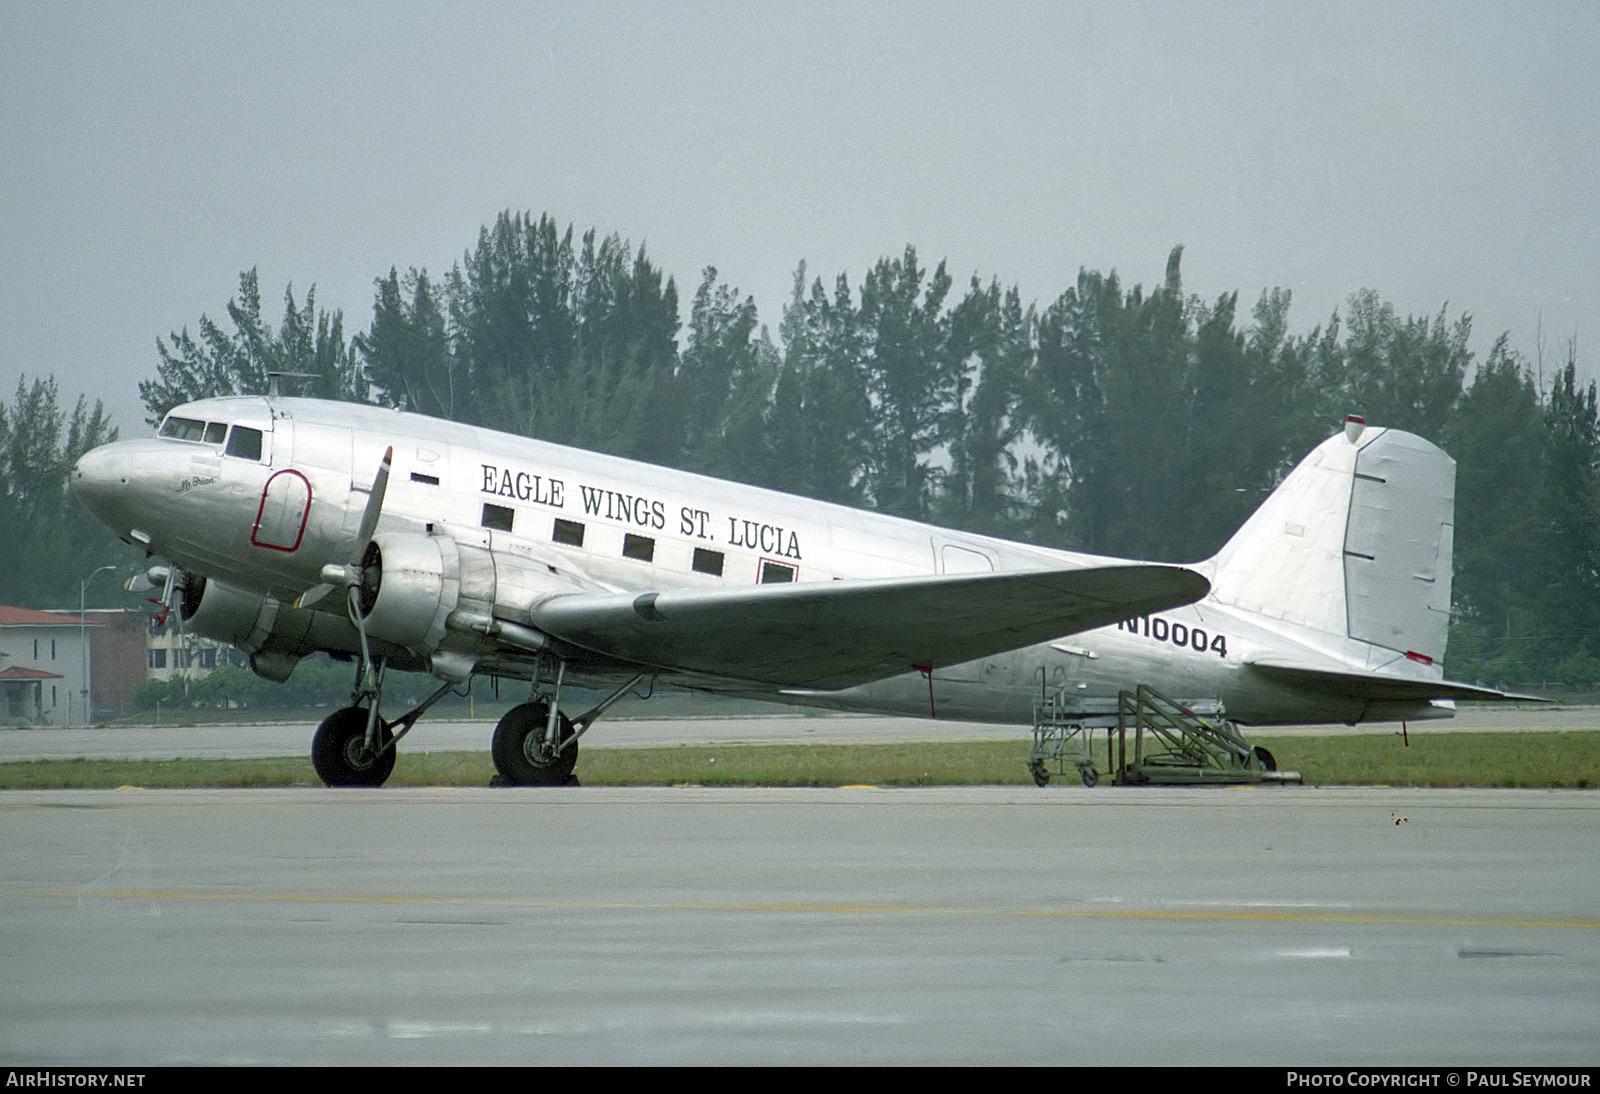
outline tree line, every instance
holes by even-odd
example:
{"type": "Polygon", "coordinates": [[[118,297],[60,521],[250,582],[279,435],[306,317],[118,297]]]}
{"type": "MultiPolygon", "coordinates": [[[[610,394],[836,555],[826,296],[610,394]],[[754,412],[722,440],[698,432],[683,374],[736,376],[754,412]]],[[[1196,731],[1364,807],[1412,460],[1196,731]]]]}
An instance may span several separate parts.
{"type": "MultiPolygon", "coordinates": [[[[9,403],[0,403],[0,604],[39,608],[77,608],[81,583],[102,565],[126,562],[129,556],[68,492],[68,475],[79,455],[119,437],[99,401],[91,406],[81,397],[70,411],[63,407],[54,377],[29,379],[22,376],[9,403]]],[[[105,603],[104,594],[114,583],[109,575],[101,575],[93,603],[105,603]]]]}
{"type": "MultiPolygon", "coordinates": [[[[206,395],[265,391],[268,372],[307,373],[300,394],[368,401],[957,527],[1115,556],[1188,561],[1210,556],[1303,454],[1352,413],[1433,439],[1458,459],[1455,607],[1448,672],[1494,682],[1600,683],[1600,419],[1594,383],[1581,383],[1574,345],[1547,374],[1499,338],[1481,361],[1469,350],[1469,315],[1402,316],[1374,291],[1363,291],[1307,334],[1290,331],[1290,293],[1268,288],[1242,314],[1237,290],[1208,300],[1183,291],[1181,247],[1172,250],[1160,285],[1126,285],[1115,272],[1084,271],[1052,301],[1031,304],[995,279],[958,285],[943,262],[930,269],[913,247],[878,261],[856,282],[842,272],[827,283],[800,263],[773,339],[752,298],[703,270],[682,324],[677,281],[620,236],[561,229],[551,217],[503,212],[444,275],[394,268],[376,279],[371,326],[347,335],[342,317],[286,290],[280,324],[267,323],[254,271],[243,274],[225,326],[209,319],[157,342],[156,375],[139,388],[153,424],[173,405],[206,395]]],[[[0,601],[31,602],[0,584],[0,601]]]]}

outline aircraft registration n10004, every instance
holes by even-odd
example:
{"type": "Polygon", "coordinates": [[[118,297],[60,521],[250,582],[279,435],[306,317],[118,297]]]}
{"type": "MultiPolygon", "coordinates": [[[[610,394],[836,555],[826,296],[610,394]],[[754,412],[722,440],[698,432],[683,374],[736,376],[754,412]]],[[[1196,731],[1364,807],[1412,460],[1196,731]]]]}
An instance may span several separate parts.
{"type": "Polygon", "coordinates": [[[1451,585],[1454,461],[1421,437],[1351,421],[1299,465],[1214,558],[1187,566],[1132,562],[1008,542],[373,406],[277,397],[222,397],[174,408],[151,439],[112,443],[82,456],[71,485],[88,509],[122,538],[167,561],[164,590],[192,631],[237,645],[260,676],[283,681],[302,657],[318,649],[357,662],[351,704],[323,721],[312,743],[317,773],[330,785],[382,785],[393,767],[396,742],[437,699],[477,674],[530,682],[530,698],[502,718],[491,742],[496,769],[513,785],[571,782],[579,735],[640,680],[835,709],[1027,724],[1041,694],[1088,709],[1142,683],[1184,700],[1216,700],[1237,724],[1305,723],[1448,716],[1454,698],[1503,698],[1502,693],[1442,679],[1451,585]],[[379,714],[384,667],[426,671],[442,682],[427,702],[391,721],[379,714]],[[605,687],[610,697],[575,720],[560,709],[564,685],[605,687]]]}

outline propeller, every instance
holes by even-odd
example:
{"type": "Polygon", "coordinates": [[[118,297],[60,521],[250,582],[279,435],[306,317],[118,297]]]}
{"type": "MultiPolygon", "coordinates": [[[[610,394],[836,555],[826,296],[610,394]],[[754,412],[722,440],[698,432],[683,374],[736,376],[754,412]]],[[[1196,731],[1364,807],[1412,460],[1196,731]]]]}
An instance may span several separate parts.
{"type": "Polygon", "coordinates": [[[170,569],[167,565],[156,564],[130,578],[123,584],[126,591],[133,592],[147,592],[159,587],[165,587],[169,579],[170,569]]]}
{"type": "MultiPolygon", "coordinates": [[[[165,629],[172,616],[174,598],[186,598],[193,577],[175,566],[164,564],[156,564],[124,581],[124,589],[130,592],[148,592],[161,588],[160,597],[146,597],[148,601],[158,607],[150,618],[156,627],[165,629]]],[[[189,656],[180,665],[187,668],[192,652],[186,627],[184,610],[181,606],[177,616],[177,627],[181,649],[189,656]]]]}
{"type": "Polygon", "coordinates": [[[295,602],[295,608],[312,608],[340,589],[356,590],[363,582],[374,548],[372,540],[380,516],[392,464],[393,450],[392,445],[386,451],[372,485],[357,533],[352,544],[353,550],[345,562],[328,563],[321,568],[320,583],[307,590],[295,602]]]}

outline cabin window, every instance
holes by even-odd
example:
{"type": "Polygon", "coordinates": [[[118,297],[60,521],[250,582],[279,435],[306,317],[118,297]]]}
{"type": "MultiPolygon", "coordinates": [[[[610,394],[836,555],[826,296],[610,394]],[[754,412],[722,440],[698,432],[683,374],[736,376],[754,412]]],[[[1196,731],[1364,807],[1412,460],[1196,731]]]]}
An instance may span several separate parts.
{"type": "Polygon", "coordinates": [[[623,553],[624,557],[647,562],[652,561],[655,543],[653,538],[627,533],[624,538],[623,553]]]}
{"type": "Polygon", "coordinates": [[[259,429],[236,425],[231,430],[225,451],[227,455],[249,460],[258,461],[262,458],[263,442],[263,432],[259,429]]]}
{"type": "Polygon", "coordinates": [[[511,508],[485,503],[483,507],[482,518],[482,526],[494,530],[509,532],[513,530],[514,520],[514,512],[511,508]]]}
{"type": "Polygon", "coordinates": [[[206,422],[175,416],[169,416],[162,425],[160,436],[178,440],[200,442],[205,438],[206,422]]]}
{"type": "Polygon", "coordinates": [[[699,548],[695,548],[693,554],[692,569],[696,572],[719,576],[723,573],[724,556],[722,552],[699,548]]]}
{"type": "Polygon", "coordinates": [[[204,439],[207,444],[222,444],[227,433],[227,424],[220,422],[212,422],[207,424],[204,439]]]}
{"type": "Polygon", "coordinates": [[[410,477],[411,481],[432,486],[438,486],[441,480],[436,476],[418,472],[411,472],[410,477]]]}
{"type": "Polygon", "coordinates": [[[794,567],[783,564],[763,560],[761,567],[760,583],[777,583],[794,581],[796,572],[794,567]]]}
{"type": "Polygon", "coordinates": [[[579,547],[583,546],[584,541],[585,525],[579,522],[556,518],[554,524],[552,538],[554,542],[579,547]]]}

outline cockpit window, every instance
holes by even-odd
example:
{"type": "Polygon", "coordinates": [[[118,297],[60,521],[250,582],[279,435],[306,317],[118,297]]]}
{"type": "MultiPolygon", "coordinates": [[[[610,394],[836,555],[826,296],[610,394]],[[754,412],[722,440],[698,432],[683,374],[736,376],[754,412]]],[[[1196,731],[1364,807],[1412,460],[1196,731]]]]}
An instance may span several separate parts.
{"type": "Polygon", "coordinates": [[[262,460],[265,445],[263,429],[240,425],[229,426],[227,422],[209,422],[169,414],[159,429],[159,437],[182,441],[200,443],[222,447],[227,455],[254,461],[262,460]]]}
{"type": "Polygon", "coordinates": [[[185,441],[202,442],[206,436],[206,422],[168,415],[161,428],[159,436],[185,441]]]}
{"type": "Polygon", "coordinates": [[[225,451],[227,455],[257,461],[261,460],[263,443],[263,432],[258,429],[235,424],[229,435],[225,451]]]}

